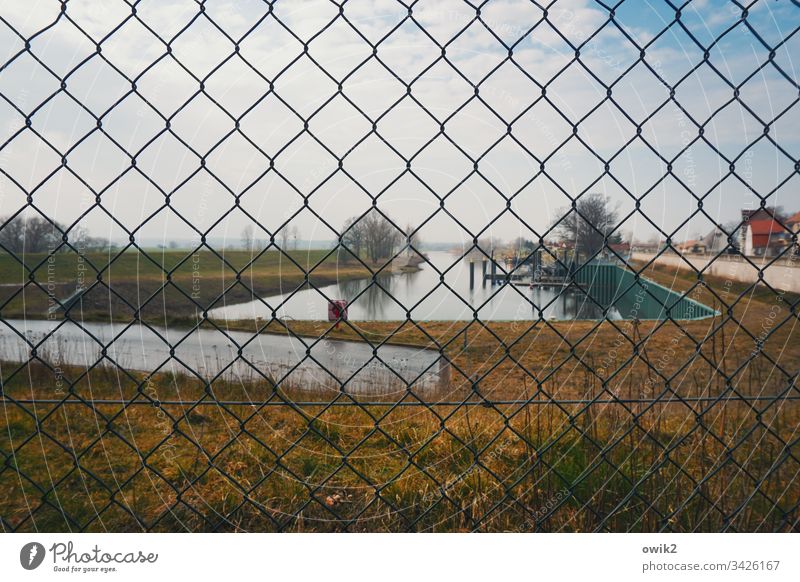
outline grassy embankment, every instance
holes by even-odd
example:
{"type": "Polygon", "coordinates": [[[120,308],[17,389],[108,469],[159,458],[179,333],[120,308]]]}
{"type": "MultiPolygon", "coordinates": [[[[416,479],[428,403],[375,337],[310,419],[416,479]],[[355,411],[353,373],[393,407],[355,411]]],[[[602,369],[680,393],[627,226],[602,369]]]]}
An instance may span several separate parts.
{"type": "Polygon", "coordinates": [[[327,251],[290,251],[291,260],[277,251],[269,251],[259,256],[243,251],[223,251],[218,255],[208,251],[194,252],[170,250],[128,251],[118,255],[105,253],[87,253],[83,258],[72,252],[59,253],[49,257],[45,254],[28,254],[23,265],[7,253],[0,253],[0,272],[4,278],[0,290],[0,315],[6,319],[26,317],[36,319],[46,318],[49,307],[56,304],[53,298],[63,301],[80,286],[91,289],[83,296],[81,304],[70,309],[71,318],[92,321],[130,321],[138,308],[140,318],[157,325],[192,323],[203,309],[252,300],[254,293],[262,297],[289,292],[305,284],[305,271],[309,271],[309,281],[318,286],[370,276],[368,270],[354,261],[342,263],[333,255],[311,270],[326,255],[327,251]],[[32,277],[38,285],[29,283],[32,277]]]}
{"type": "MultiPolygon", "coordinates": [[[[633,531],[798,530],[800,491],[800,405],[779,396],[796,395],[800,355],[797,319],[788,306],[798,298],[761,289],[733,306],[734,321],[721,317],[688,323],[616,322],[616,327],[639,343],[636,349],[611,323],[577,322],[472,323],[458,322],[356,324],[361,332],[377,340],[393,334],[402,343],[442,344],[454,363],[452,388],[436,398],[492,402],[481,406],[339,406],[291,387],[216,382],[211,387],[196,379],[167,376],[124,378],[110,370],[62,370],[59,377],[43,366],[2,366],[5,394],[16,399],[57,397],[88,402],[61,406],[5,403],[0,449],[8,458],[0,474],[0,513],[5,527],[27,530],[244,530],[337,531],[460,530],[633,531]],[[101,397],[143,402],[129,405],[89,403],[101,397]],[[529,406],[497,403],[514,398],[533,399],[529,406]],[[571,399],[604,401],[590,405],[562,402],[571,399]],[[256,403],[218,405],[213,399],[256,403]],[[747,402],[738,397],[775,397],[747,402]],[[466,329],[469,344],[464,351],[462,334],[466,329]],[[318,399],[320,403],[285,404],[318,399]]],[[[647,275],[665,285],[684,290],[694,284],[690,274],[655,267],[647,275]]],[[[745,288],[740,284],[711,279],[709,287],[730,304],[745,288]]],[[[327,323],[291,322],[294,330],[312,335],[328,329],[327,323]]],[[[692,297],[719,309],[710,291],[702,288],[692,297]]],[[[356,338],[354,330],[344,326],[329,335],[356,338]]]]}

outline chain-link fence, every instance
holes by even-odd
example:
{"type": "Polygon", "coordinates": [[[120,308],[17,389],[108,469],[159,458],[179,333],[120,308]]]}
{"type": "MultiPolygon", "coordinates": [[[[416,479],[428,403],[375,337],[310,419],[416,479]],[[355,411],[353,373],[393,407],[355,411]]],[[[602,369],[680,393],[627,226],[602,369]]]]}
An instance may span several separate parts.
{"type": "Polygon", "coordinates": [[[1,221],[0,350],[3,413],[0,521],[5,531],[797,531],[800,516],[797,300],[799,82],[795,65],[800,9],[796,2],[641,2],[537,1],[103,2],[0,2],[1,221]]]}

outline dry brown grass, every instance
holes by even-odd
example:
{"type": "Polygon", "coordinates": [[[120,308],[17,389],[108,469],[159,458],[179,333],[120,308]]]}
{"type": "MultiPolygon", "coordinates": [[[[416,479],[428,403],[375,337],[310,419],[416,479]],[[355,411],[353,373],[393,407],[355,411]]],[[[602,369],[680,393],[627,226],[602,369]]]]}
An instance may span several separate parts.
{"type": "MultiPolygon", "coordinates": [[[[799,401],[796,385],[800,363],[796,319],[788,304],[798,298],[759,291],[733,307],[733,316],[690,322],[642,323],[544,322],[492,323],[456,322],[355,324],[328,332],[333,337],[367,337],[420,345],[442,344],[455,365],[451,388],[423,406],[409,395],[398,405],[353,405],[348,395],[309,395],[299,386],[218,382],[211,385],[184,377],[125,378],[110,369],[64,371],[62,397],[79,404],[15,404],[15,400],[53,397],[54,375],[42,366],[30,365],[11,376],[14,365],[4,364],[4,429],[0,444],[7,461],[0,475],[0,511],[5,529],[52,531],[76,530],[421,531],[596,531],[721,531],[786,531],[798,529],[800,489],[799,401]],[[781,318],[759,347],[756,343],[777,305],[781,318]],[[101,397],[142,404],[98,404],[101,397]],[[470,407],[441,404],[469,399],[470,407]],[[220,401],[242,401],[254,404],[224,404],[220,401]],[[623,333],[638,342],[637,351],[623,333]],[[522,399],[531,404],[503,402],[522,399]]],[[[692,277],[660,269],[648,275],[675,288],[688,289],[692,277]]],[[[291,322],[293,331],[316,336],[328,329],[327,323],[291,322]]],[[[711,280],[710,287],[731,302],[744,287],[711,280]]],[[[711,291],[701,288],[696,299],[713,306],[711,291]]]]}

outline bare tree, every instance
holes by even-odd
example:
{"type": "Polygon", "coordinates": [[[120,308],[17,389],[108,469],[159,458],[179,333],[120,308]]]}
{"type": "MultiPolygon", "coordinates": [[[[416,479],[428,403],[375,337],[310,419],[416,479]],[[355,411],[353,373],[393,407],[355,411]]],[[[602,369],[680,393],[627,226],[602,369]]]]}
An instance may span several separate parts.
{"type": "Polygon", "coordinates": [[[369,258],[374,262],[390,257],[393,254],[401,239],[401,234],[396,227],[379,212],[372,210],[363,218],[365,233],[365,244],[369,258]]]}
{"type": "MultiPolygon", "coordinates": [[[[61,243],[63,235],[63,226],[40,217],[36,216],[28,218],[18,216],[13,219],[0,230],[0,243],[9,251],[17,253],[38,253],[51,251],[61,243]]],[[[0,219],[0,223],[5,221],[0,219]]]]}
{"type": "MultiPolygon", "coordinates": [[[[6,249],[11,252],[23,252],[25,237],[25,219],[19,216],[17,216],[0,229],[0,244],[6,249]]],[[[8,220],[6,217],[2,222],[8,220]]]]}
{"type": "Polygon", "coordinates": [[[405,235],[407,243],[409,247],[413,247],[416,251],[421,252],[420,247],[422,243],[421,237],[418,231],[415,230],[419,227],[413,227],[408,223],[405,229],[405,235]]]}
{"type": "MultiPolygon", "coordinates": [[[[91,236],[88,229],[82,226],[76,226],[69,231],[68,235],[68,239],[72,246],[78,250],[78,252],[93,251],[110,248],[111,244],[106,238],[91,236]]],[[[170,241],[170,248],[177,248],[178,244],[174,241],[170,241]]]]}
{"type": "Polygon", "coordinates": [[[620,243],[622,238],[618,232],[612,232],[617,225],[618,217],[617,205],[612,204],[609,198],[599,193],[591,193],[583,196],[576,201],[576,211],[569,207],[565,207],[559,210],[559,216],[566,217],[555,227],[561,242],[573,243],[576,253],[591,257],[601,250],[605,244],[620,243]]]}
{"type": "Polygon", "coordinates": [[[373,210],[361,218],[355,217],[348,219],[344,226],[343,242],[354,256],[360,257],[364,250],[369,259],[374,262],[388,258],[393,255],[403,238],[403,234],[393,224],[377,211],[373,210]]]}
{"type": "Polygon", "coordinates": [[[289,251],[289,241],[291,237],[291,226],[287,224],[280,230],[279,235],[279,246],[282,251],[289,251]]]}
{"type": "Polygon", "coordinates": [[[254,230],[252,225],[248,224],[242,231],[241,236],[242,245],[245,250],[252,251],[254,246],[254,230]]]}
{"type": "Polygon", "coordinates": [[[364,246],[365,238],[364,225],[358,221],[358,217],[352,217],[345,222],[343,227],[342,242],[347,248],[346,259],[350,256],[360,257],[364,246]]]}

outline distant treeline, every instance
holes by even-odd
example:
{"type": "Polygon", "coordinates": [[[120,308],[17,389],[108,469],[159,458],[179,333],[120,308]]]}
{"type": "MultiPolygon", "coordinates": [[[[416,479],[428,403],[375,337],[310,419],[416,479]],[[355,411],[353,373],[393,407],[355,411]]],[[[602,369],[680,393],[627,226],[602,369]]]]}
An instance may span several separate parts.
{"type": "Polygon", "coordinates": [[[0,250],[16,253],[37,253],[52,252],[57,249],[63,251],[68,250],[69,246],[63,244],[65,240],[79,252],[105,250],[112,246],[108,239],[90,236],[88,230],[81,226],[75,226],[66,233],[66,225],[37,216],[25,217],[19,215],[12,218],[0,218],[0,250]]]}

